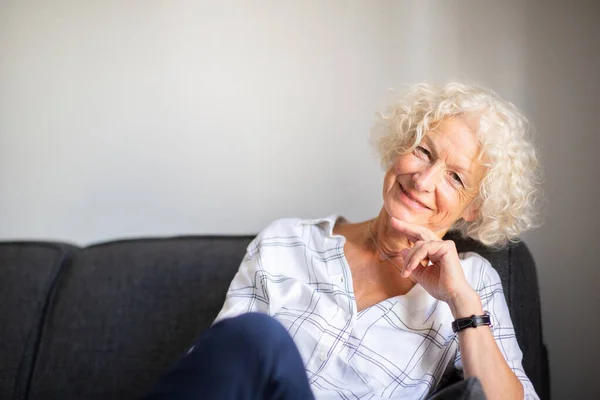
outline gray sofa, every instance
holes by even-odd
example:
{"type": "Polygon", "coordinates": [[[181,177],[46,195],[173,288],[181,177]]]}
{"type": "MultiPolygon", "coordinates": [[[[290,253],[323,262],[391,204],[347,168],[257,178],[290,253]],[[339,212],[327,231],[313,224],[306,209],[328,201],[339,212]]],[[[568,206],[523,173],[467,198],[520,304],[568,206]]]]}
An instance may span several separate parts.
{"type": "MultiPolygon", "coordinates": [[[[199,332],[209,326],[222,305],[225,293],[252,236],[195,236],[173,238],[112,241],[82,248],[64,243],[40,242],[0,242],[0,399],[134,399],[149,390],[158,376],[180,357],[199,332]]],[[[473,242],[455,238],[460,251],[473,250],[488,258],[501,276],[519,342],[524,354],[524,366],[542,399],[549,399],[549,381],[547,355],[542,336],[538,287],[535,267],[529,251],[523,243],[501,251],[491,251],[473,242]]]]}

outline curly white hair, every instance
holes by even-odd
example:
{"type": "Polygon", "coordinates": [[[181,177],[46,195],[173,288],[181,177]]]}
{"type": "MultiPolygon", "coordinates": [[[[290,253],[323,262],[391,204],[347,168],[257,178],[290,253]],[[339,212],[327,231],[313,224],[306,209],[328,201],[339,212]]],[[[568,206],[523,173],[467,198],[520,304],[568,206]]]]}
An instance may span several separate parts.
{"type": "Polygon", "coordinates": [[[418,146],[424,135],[446,117],[464,116],[476,132],[482,146],[481,160],[487,171],[480,185],[477,200],[478,216],[471,222],[460,219],[451,229],[459,232],[488,246],[501,247],[512,241],[516,241],[522,232],[535,226],[539,200],[541,196],[540,187],[541,169],[530,137],[531,129],[527,120],[512,103],[502,99],[497,93],[480,85],[452,82],[443,86],[421,83],[410,87],[394,101],[386,112],[378,114],[377,122],[371,131],[371,141],[378,153],[383,167],[387,169],[391,166],[397,155],[412,151],[418,146]]]}

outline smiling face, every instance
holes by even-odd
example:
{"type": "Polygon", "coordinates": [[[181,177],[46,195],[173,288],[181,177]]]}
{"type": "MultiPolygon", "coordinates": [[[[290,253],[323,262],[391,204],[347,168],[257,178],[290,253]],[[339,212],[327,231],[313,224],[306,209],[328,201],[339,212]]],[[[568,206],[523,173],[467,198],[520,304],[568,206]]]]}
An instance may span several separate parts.
{"type": "Polygon", "coordinates": [[[487,169],[478,162],[480,145],[476,135],[461,117],[451,117],[440,122],[435,129],[426,133],[418,147],[412,152],[399,155],[385,176],[383,188],[384,206],[387,214],[407,222],[427,227],[441,238],[453,224],[461,218],[470,221],[477,216],[476,202],[472,202],[478,197],[479,187],[487,169]]]}

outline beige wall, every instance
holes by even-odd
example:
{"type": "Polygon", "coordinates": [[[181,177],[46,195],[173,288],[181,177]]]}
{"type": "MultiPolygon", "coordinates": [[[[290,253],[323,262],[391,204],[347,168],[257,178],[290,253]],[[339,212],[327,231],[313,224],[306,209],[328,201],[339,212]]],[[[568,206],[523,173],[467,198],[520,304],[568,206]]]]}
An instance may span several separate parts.
{"type": "Polygon", "coordinates": [[[491,86],[523,108],[539,131],[538,140],[546,170],[547,224],[525,237],[538,263],[546,339],[550,349],[554,398],[589,398],[600,389],[592,363],[600,357],[595,333],[598,327],[594,311],[599,303],[597,183],[598,114],[599,8],[596,2],[493,1],[350,2],[346,1],[264,2],[154,1],[0,1],[0,238],[34,238],[68,240],[83,244],[116,237],[192,233],[254,233],[279,216],[319,216],[337,211],[355,220],[373,216],[380,207],[381,172],[367,145],[367,131],[375,110],[381,106],[388,88],[419,80],[444,81],[451,77],[474,79],[491,86]]]}

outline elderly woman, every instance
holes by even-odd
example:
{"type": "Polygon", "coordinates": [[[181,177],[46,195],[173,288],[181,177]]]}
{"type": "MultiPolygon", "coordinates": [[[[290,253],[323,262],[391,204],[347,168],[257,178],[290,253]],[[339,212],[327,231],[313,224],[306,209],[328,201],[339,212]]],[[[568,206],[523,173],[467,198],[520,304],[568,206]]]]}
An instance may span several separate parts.
{"type": "Polygon", "coordinates": [[[250,244],[246,255],[228,291],[225,303],[213,326],[203,334],[177,366],[159,382],[153,398],[193,398],[194,392],[202,398],[252,399],[259,398],[367,398],[426,398],[442,386],[450,374],[456,371],[468,381],[472,397],[483,398],[476,388],[482,388],[488,399],[538,398],[522,367],[519,349],[498,274],[485,259],[474,253],[458,254],[454,242],[442,238],[451,229],[486,245],[498,247],[517,239],[518,234],[531,227],[537,193],[537,162],[534,150],[527,138],[527,122],[513,106],[491,91],[478,86],[452,83],[442,87],[425,84],[415,85],[380,118],[371,135],[386,171],[383,181],[383,206],[375,218],[354,224],[337,215],[315,220],[283,219],[273,222],[250,244]]]}

